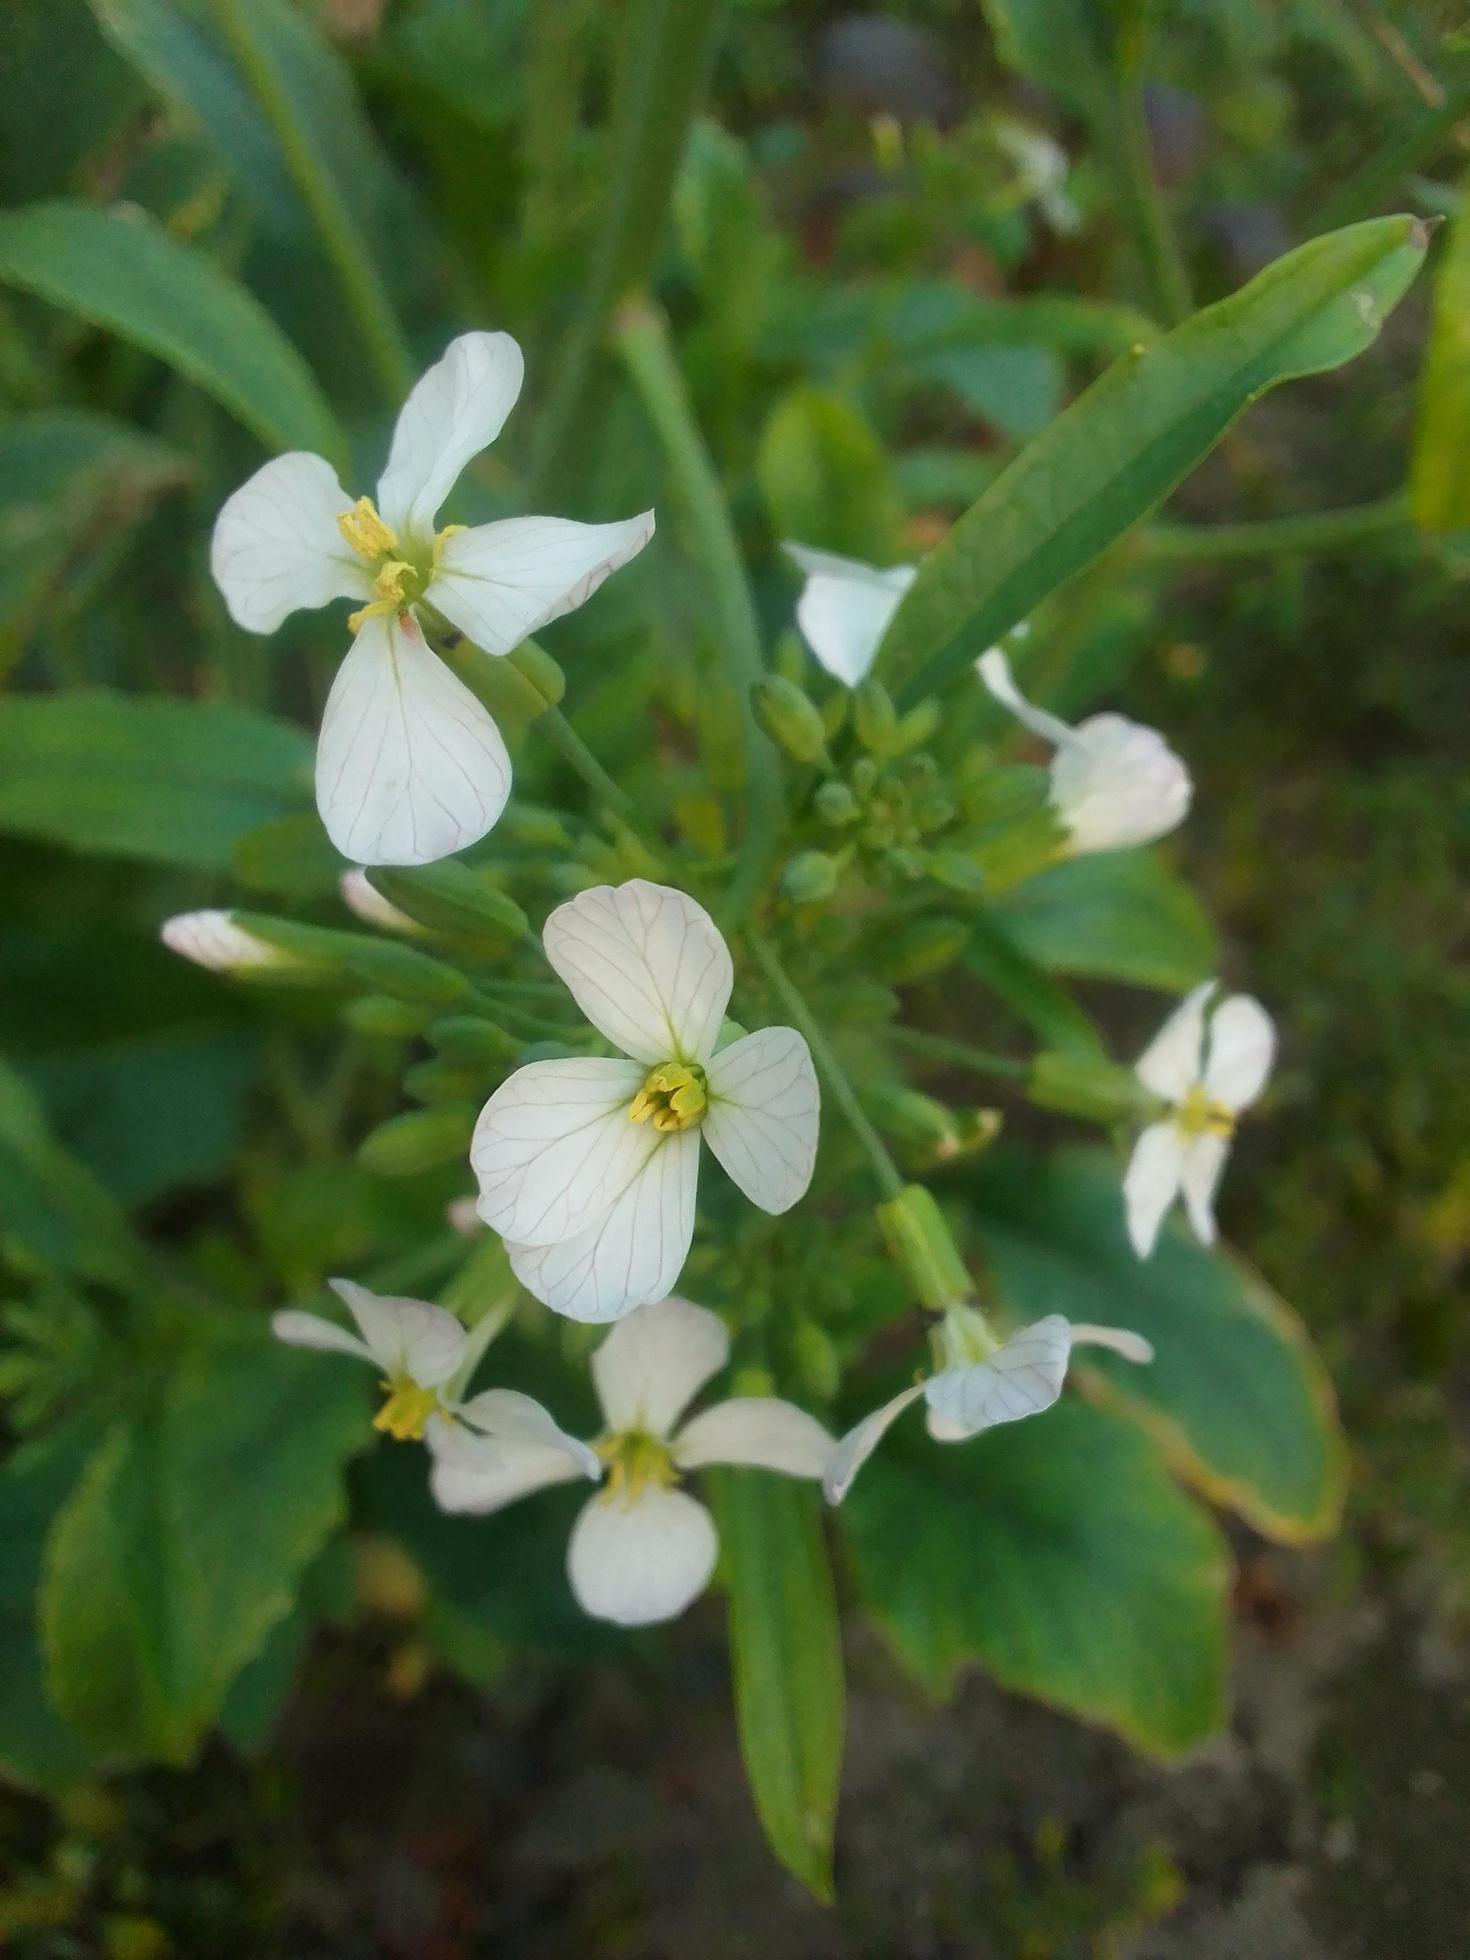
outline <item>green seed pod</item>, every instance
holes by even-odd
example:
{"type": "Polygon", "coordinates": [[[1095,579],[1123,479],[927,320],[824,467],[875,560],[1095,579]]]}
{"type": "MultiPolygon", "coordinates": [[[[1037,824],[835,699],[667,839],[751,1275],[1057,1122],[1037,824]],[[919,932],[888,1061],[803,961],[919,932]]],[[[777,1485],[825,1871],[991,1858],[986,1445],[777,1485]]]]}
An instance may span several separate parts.
{"type": "Polygon", "coordinates": [[[370,1170],[383,1177],[411,1176],[466,1157],[478,1110],[471,1101],[399,1114],[379,1125],[359,1145],[357,1157],[370,1170]]]}
{"type": "Polygon", "coordinates": [[[887,690],[876,679],[868,678],[854,692],[852,705],[855,731],[862,745],[877,757],[890,753],[898,724],[896,711],[887,690]]]}
{"type": "Polygon", "coordinates": [[[840,875],[837,861],[825,853],[813,850],[802,852],[788,862],[782,875],[781,886],[785,895],[796,903],[815,903],[827,898],[835,889],[840,875]]]}
{"type": "Polygon", "coordinates": [[[826,734],[819,710],[799,686],[781,676],[767,676],[755,685],[752,700],[757,719],[768,735],[794,759],[804,763],[814,763],[825,754],[826,734]]]}
{"type": "Polygon", "coordinates": [[[849,771],[848,779],[854,793],[861,801],[870,797],[876,785],[878,772],[877,765],[869,755],[856,758],[849,771]]]}
{"type": "Polygon", "coordinates": [[[836,780],[830,780],[820,785],[813,798],[814,807],[823,822],[834,827],[842,827],[857,821],[861,813],[859,804],[847,784],[836,780]]]}

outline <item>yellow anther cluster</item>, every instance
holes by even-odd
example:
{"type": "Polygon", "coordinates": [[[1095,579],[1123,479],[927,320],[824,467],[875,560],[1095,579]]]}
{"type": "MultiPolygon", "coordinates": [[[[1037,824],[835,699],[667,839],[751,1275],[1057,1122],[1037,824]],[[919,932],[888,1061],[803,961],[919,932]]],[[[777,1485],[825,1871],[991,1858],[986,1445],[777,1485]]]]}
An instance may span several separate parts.
{"type": "Polygon", "coordinates": [[[682,1131],[699,1122],[707,1109],[706,1075],[700,1066],[667,1061],[652,1069],[629,1107],[629,1117],[635,1123],[651,1122],[659,1132],[682,1131]]]}
{"type": "Polygon", "coordinates": [[[361,557],[372,562],[398,550],[398,540],[395,532],[380,516],[371,498],[364,496],[349,511],[338,514],[337,523],[345,541],[361,557]]]}
{"type": "Polygon", "coordinates": [[[607,1466],[607,1475],[601,1495],[605,1501],[618,1501],[630,1506],[648,1486],[671,1488],[679,1482],[679,1476],[668,1447],[661,1439],[644,1431],[630,1430],[606,1437],[597,1446],[597,1453],[607,1466]]]}
{"type": "Polygon", "coordinates": [[[1210,1098],[1202,1086],[1196,1084],[1189,1092],[1177,1112],[1175,1120],[1179,1129],[1187,1136],[1200,1136],[1210,1134],[1227,1139],[1233,1136],[1236,1128],[1236,1114],[1227,1106],[1210,1098]]]}
{"type": "Polygon", "coordinates": [[[408,1377],[399,1377],[384,1384],[388,1391],[388,1396],[374,1421],[374,1428],[399,1440],[421,1440],[427,1423],[438,1407],[439,1402],[436,1390],[423,1387],[408,1377]]]}

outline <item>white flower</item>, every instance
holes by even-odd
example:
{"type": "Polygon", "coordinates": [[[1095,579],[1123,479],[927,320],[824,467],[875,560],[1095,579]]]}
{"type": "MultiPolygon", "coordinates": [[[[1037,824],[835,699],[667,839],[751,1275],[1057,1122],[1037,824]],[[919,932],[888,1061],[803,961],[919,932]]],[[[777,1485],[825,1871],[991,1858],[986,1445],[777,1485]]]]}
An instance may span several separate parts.
{"type": "Polygon", "coordinates": [[[823,1482],[828,1503],[840,1504],[861,1467],[896,1418],[921,1395],[927,1403],[927,1427],[934,1440],[947,1443],[967,1440],[991,1427],[1041,1413],[1059,1400],[1074,1345],[1105,1346],[1138,1365],[1153,1360],[1153,1347],[1142,1337],[1128,1330],[1070,1322],[1055,1313],[1025,1327],[978,1359],[966,1359],[966,1350],[975,1351],[974,1335],[965,1324],[969,1310],[958,1308],[948,1314],[938,1343],[952,1364],[908,1388],[856,1424],[838,1443],[823,1482]]]}
{"type": "Polygon", "coordinates": [[[328,1282],[348,1309],[360,1333],[356,1335],[319,1315],[293,1309],[272,1315],[272,1332],[290,1345],[349,1354],[380,1368],[387,1397],[373,1425],[400,1440],[421,1438],[429,1417],[444,1406],[439,1393],[464,1363],[469,1336],[457,1317],[439,1306],[409,1298],[380,1296],[353,1282],[337,1278],[328,1282]]]}
{"type": "Polygon", "coordinates": [[[339,879],[339,892],[344,904],[363,922],[387,931],[409,935],[421,935],[422,929],[418,923],[380,894],[370,882],[362,868],[353,868],[344,872],[339,879]]]}
{"type": "Polygon", "coordinates": [[[812,1176],[818,1132],[819,1092],[806,1041],[790,1027],[765,1028],[715,1050],[734,978],[728,947],[707,912],[680,891],[636,880],[587,890],[552,913],[542,936],[547,958],[592,1024],[629,1059],[580,1057],[531,1063],[510,1076],[488,1101],[475,1130],[470,1159],[480,1186],[479,1215],[505,1239],[516,1276],[541,1301],[576,1320],[609,1321],[670,1293],[692,1239],[701,1134],[738,1187],[764,1211],[782,1214],[804,1194],[812,1176]]]}
{"type": "Polygon", "coordinates": [[[160,939],[169,950],[210,971],[248,977],[293,965],[290,955],[236,925],[232,912],[225,910],[202,910],[169,917],[160,928],[160,939]]]}
{"type": "Polygon", "coordinates": [[[653,512],[617,524],[587,525],[550,517],[521,517],[474,527],[435,528],[439,509],[468,462],[496,438],[521,390],[523,355],[510,335],[484,332],[460,336],[415,385],[399,417],[376,500],[348,497],[325,459],[297,451],[271,460],[225,503],[215,524],[210,567],[234,620],[247,631],[270,633],[294,610],[349,597],[360,605],[348,622],[355,636],[327,700],[317,754],[317,804],[332,844],[360,864],[420,864],[455,852],[482,837],[501,815],[510,787],[509,756],[491,715],[426,644],[423,627],[441,618],[488,654],[506,655],[530,634],[582,604],[609,574],[633,558],[654,532],[653,512]]]}
{"type": "Polygon", "coordinates": [[[796,608],[797,621],[813,653],[826,670],[849,687],[856,687],[868,674],[888,626],[900,602],[917,575],[917,567],[902,565],[884,569],[787,541],[783,547],[807,578],[796,608]]]}
{"type": "Polygon", "coordinates": [[[1142,1084],[1170,1106],[1170,1115],[1144,1129],[1138,1138],[1123,1182],[1129,1235],[1139,1258],[1150,1256],[1165,1215],[1181,1191],[1197,1238],[1207,1246],[1215,1239],[1214,1198],[1226,1162],[1238,1115],[1261,1094],[1274,1060],[1275,1032],[1271,1018],[1255,999],[1237,994],[1223,1000],[1206,1019],[1207,1007],[1218,983],[1212,979],[1193,990],[1175,1011],[1135,1067],[1142,1084]]]}
{"type": "Polygon", "coordinates": [[[442,1509],[487,1514],[535,1490],[608,1469],[606,1487],[588,1500],[572,1531],[568,1556],[569,1579],[578,1603],[591,1615],[631,1628],[670,1619],[683,1611],[707,1586],[718,1556],[716,1530],[707,1508],[677,1487],[683,1473],[713,1464],[751,1465],[815,1480],[824,1476],[834,1441],[814,1417],[778,1398],[738,1398],[719,1403],[681,1423],[687,1405],[728,1360],[728,1336],[717,1315],[682,1300],[671,1298],[638,1309],[614,1328],[592,1356],[592,1372],[606,1427],[595,1454],[559,1430],[539,1405],[497,1390],[471,1399],[459,1413],[489,1433],[477,1436],[462,1422],[433,1421],[426,1435],[434,1460],[431,1486],[442,1509]]]}
{"type": "Polygon", "coordinates": [[[1148,843],[1170,832],[1184,819],[1192,797],[1192,782],[1185,766],[1159,732],[1112,713],[1099,714],[1073,726],[1029,703],[1016,687],[1006,655],[996,646],[981,655],[976,668],[987,689],[1028,728],[1057,747],[1050,770],[1050,799],[1076,853],[1107,851],[1148,843]]]}

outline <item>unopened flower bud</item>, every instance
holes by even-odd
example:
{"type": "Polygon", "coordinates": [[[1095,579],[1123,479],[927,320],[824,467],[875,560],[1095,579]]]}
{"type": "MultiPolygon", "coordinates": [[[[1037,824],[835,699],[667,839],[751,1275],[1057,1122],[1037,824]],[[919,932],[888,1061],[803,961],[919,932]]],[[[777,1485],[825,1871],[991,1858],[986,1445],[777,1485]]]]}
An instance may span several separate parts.
{"type": "Polygon", "coordinates": [[[902,755],[920,748],[932,738],[940,725],[941,711],[938,701],[930,698],[919,703],[898,720],[891,740],[891,753],[902,755]]]}
{"type": "Polygon", "coordinates": [[[384,1177],[410,1176],[451,1163],[467,1155],[477,1112],[473,1102],[443,1105],[397,1115],[378,1125],[358,1146],[358,1159],[370,1170],[384,1177]]]}
{"type": "Polygon", "coordinates": [[[169,950],[212,972],[225,973],[237,978],[283,980],[312,977],[289,953],[251,933],[237,922],[235,914],[226,910],[204,910],[172,916],[160,928],[160,937],[169,950]]]}
{"type": "Polygon", "coordinates": [[[933,1196],[921,1186],[910,1185],[897,1197],[876,1207],[878,1222],[889,1251],[908,1276],[922,1305],[940,1313],[969,1298],[973,1289],[951,1233],[933,1196]]]}
{"type": "Polygon", "coordinates": [[[445,1060],[462,1065],[499,1064],[518,1056],[523,1044],[496,1024],[477,1015],[451,1015],[435,1020],[428,1028],[428,1039],[445,1060]]]}
{"type": "Polygon", "coordinates": [[[767,676],[756,685],[752,698],[757,719],[768,734],[796,761],[814,763],[824,755],[826,748],[826,731],[819,711],[803,690],[794,683],[780,676],[767,676]]]}
{"type": "Polygon", "coordinates": [[[853,717],[855,730],[861,743],[876,757],[890,753],[898,723],[896,711],[891,698],[881,682],[870,678],[862,683],[855,691],[853,701],[853,717]]]}
{"type": "Polygon", "coordinates": [[[368,1038],[396,1040],[412,1040],[422,1035],[430,1019],[429,1009],[381,994],[361,995],[346,1003],[342,1010],[342,1019],[353,1032],[368,1038]]]}
{"type": "Polygon", "coordinates": [[[375,867],[366,878],[380,900],[406,917],[412,930],[415,925],[439,932],[513,941],[527,935],[530,923],[521,908],[495,886],[486,873],[447,859],[431,864],[407,868],[375,867]]]}
{"type": "Polygon", "coordinates": [[[1105,1122],[1146,1113],[1151,1100],[1131,1069],[1122,1068],[1103,1057],[1045,1051],[1034,1057],[1027,1086],[1028,1099],[1039,1106],[1105,1122]]]}
{"type": "Polygon", "coordinates": [[[796,903],[815,903],[827,898],[836,889],[839,873],[838,862],[826,853],[813,850],[800,853],[788,862],[782,875],[781,886],[785,895],[796,903]]]}
{"type": "Polygon", "coordinates": [[[483,1067],[451,1063],[439,1057],[417,1063],[406,1070],[403,1079],[404,1092],[415,1101],[427,1105],[438,1105],[472,1100],[487,1094],[494,1071],[483,1067]]]}
{"type": "Polygon", "coordinates": [[[364,869],[354,868],[343,873],[339,881],[339,891],[344,904],[362,921],[386,931],[413,935],[422,930],[418,922],[387,899],[376,889],[364,869]]]}
{"type": "Polygon", "coordinates": [[[834,827],[842,827],[857,821],[861,813],[859,804],[847,784],[836,780],[830,780],[820,785],[813,798],[814,807],[822,821],[834,827]]]}

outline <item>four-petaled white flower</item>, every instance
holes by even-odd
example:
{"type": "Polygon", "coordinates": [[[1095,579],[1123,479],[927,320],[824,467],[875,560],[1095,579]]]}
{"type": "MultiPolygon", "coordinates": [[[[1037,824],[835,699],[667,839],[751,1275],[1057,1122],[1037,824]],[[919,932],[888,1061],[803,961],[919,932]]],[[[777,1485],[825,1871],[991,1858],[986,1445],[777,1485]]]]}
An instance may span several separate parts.
{"type": "Polygon", "coordinates": [[[376,500],[347,496],[328,461],[297,451],[271,460],[224,504],[215,526],[210,567],[234,620],[250,632],[271,633],[292,611],[346,597],[360,603],[348,622],[355,636],[327,700],[317,754],[317,803],[327,833],[341,854],[361,864],[419,865],[467,847],[495,825],[509,794],[511,765],[491,714],[426,644],[423,624],[443,620],[488,654],[505,655],[541,627],[574,609],[642,548],[654,531],[653,513],[599,526],[539,515],[435,530],[439,509],[468,462],[495,439],[521,391],[522,352],[509,334],[477,332],[459,337],[415,385],[398,419],[376,500]]]}
{"type": "Polygon", "coordinates": [[[516,1276],[539,1300],[576,1320],[607,1322],[671,1292],[692,1239],[701,1134],[743,1194],[769,1213],[782,1214],[803,1196],[811,1180],[818,1134],[819,1093],[807,1043],[790,1027],[768,1027],[715,1050],[734,980],[725,939],[702,907],[676,889],[636,880],[587,890],[552,913],[542,936],[547,958],[596,1029],[626,1057],[536,1061],[516,1071],[493,1095],[479,1118],[471,1149],[481,1217],[505,1239],[516,1276]]]}
{"type": "Polygon", "coordinates": [[[788,541],[783,547],[807,578],[796,608],[797,621],[812,652],[826,671],[853,689],[868,675],[893,614],[917,575],[917,567],[906,565],[880,568],[788,541]]]}
{"type": "Polygon", "coordinates": [[[1260,1095],[1271,1070],[1275,1048],[1275,1026],[1262,1005],[1248,995],[1226,997],[1207,1017],[1207,1007],[1218,983],[1211,979],[1193,990],[1171,1016],[1135,1066],[1141,1083],[1170,1107],[1169,1115],[1145,1128],[1138,1138],[1123,1182],[1129,1237],[1140,1258],[1147,1258],[1154,1248],[1164,1216],[1181,1192],[1197,1238],[1208,1246],[1215,1238],[1214,1197],[1225,1166],[1238,1115],[1260,1095]]]}
{"type": "Polygon", "coordinates": [[[162,942],[171,951],[212,972],[248,977],[291,966],[291,956],[239,926],[229,910],[208,909],[170,916],[159,929],[162,942]]]}
{"type": "Polygon", "coordinates": [[[1051,1314],[1023,1328],[979,1359],[964,1358],[979,1351],[969,1309],[952,1309],[940,1333],[939,1345],[950,1365],[906,1389],[858,1422],[838,1443],[823,1482],[828,1502],[840,1504],[859,1470],[896,1418],[921,1395],[927,1401],[927,1430],[937,1442],[965,1441],[992,1427],[1043,1412],[1060,1398],[1073,1347],[1084,1344],[1106,1347],[1139,1365],[1153,1360],[1152,1344],[1129,1330],[1069,1322],[1061,1314],[1051,1314]]]}
{"type": "Polygon", "coordinates": [[[717,1315],[677,1298],[640,1307],[611,1331],[592,1356],[592,1371],[607,1430],[589,1463],[588,1447],[561,1433],[545,1410],[525,1397],[492,1390],[463,1404],[460,1423],[436,1419],[428,1426],[434,1496],[447,1511],[484,1514],[540,1489],[607,1468],[606,1486],[587,1501],[571,1533],[567,1563],[572,1590],[586,1613],[630,1628],[667,1620],[681,1613],[707,1586],[717,1558],[716,1528],[706,1507],[677,1487],[683,1474],[714,1463],[753,1466],[815,1480],[824,1477],[834,1440],[813,1417],[781,1399],[760,1397],[730,1399],[681,1422],[689,1403],[728,1360],[728,1336],[717,1315]]]}
{"type": "Polygon", "coordinates": [[[274,1313],[271,1330],[286,1344],[351,1355],[381,1369],[386,1398],[373,1426],[400,1440],[420,1439],[430,1416],[445,1406],[440,1394],[465,1359],[468,1334],[459,1319],[442,1307],[410,1298],[378,1295],[350,1280],[332,1279],[329,1284],[346,1306],[359,1331],[357,1335],[322,1316],[296,1309],[274,1313]]]}
{"type": "Polygon", "coordinates": [[[976,668],[987,689],[1029,729],[1056,746],[1050,772],[1050,802],[1068,834],[1072,853],[1101,852],[1145,844],[1165,835],[1182,821],[1191,803],[1192,785],[1188,770],[1159,732],[1113,713],[1096,714],[1073,726],[1029,703],[1016,686],[1005,654],[996,646],[980,656],[976,668]]]}

